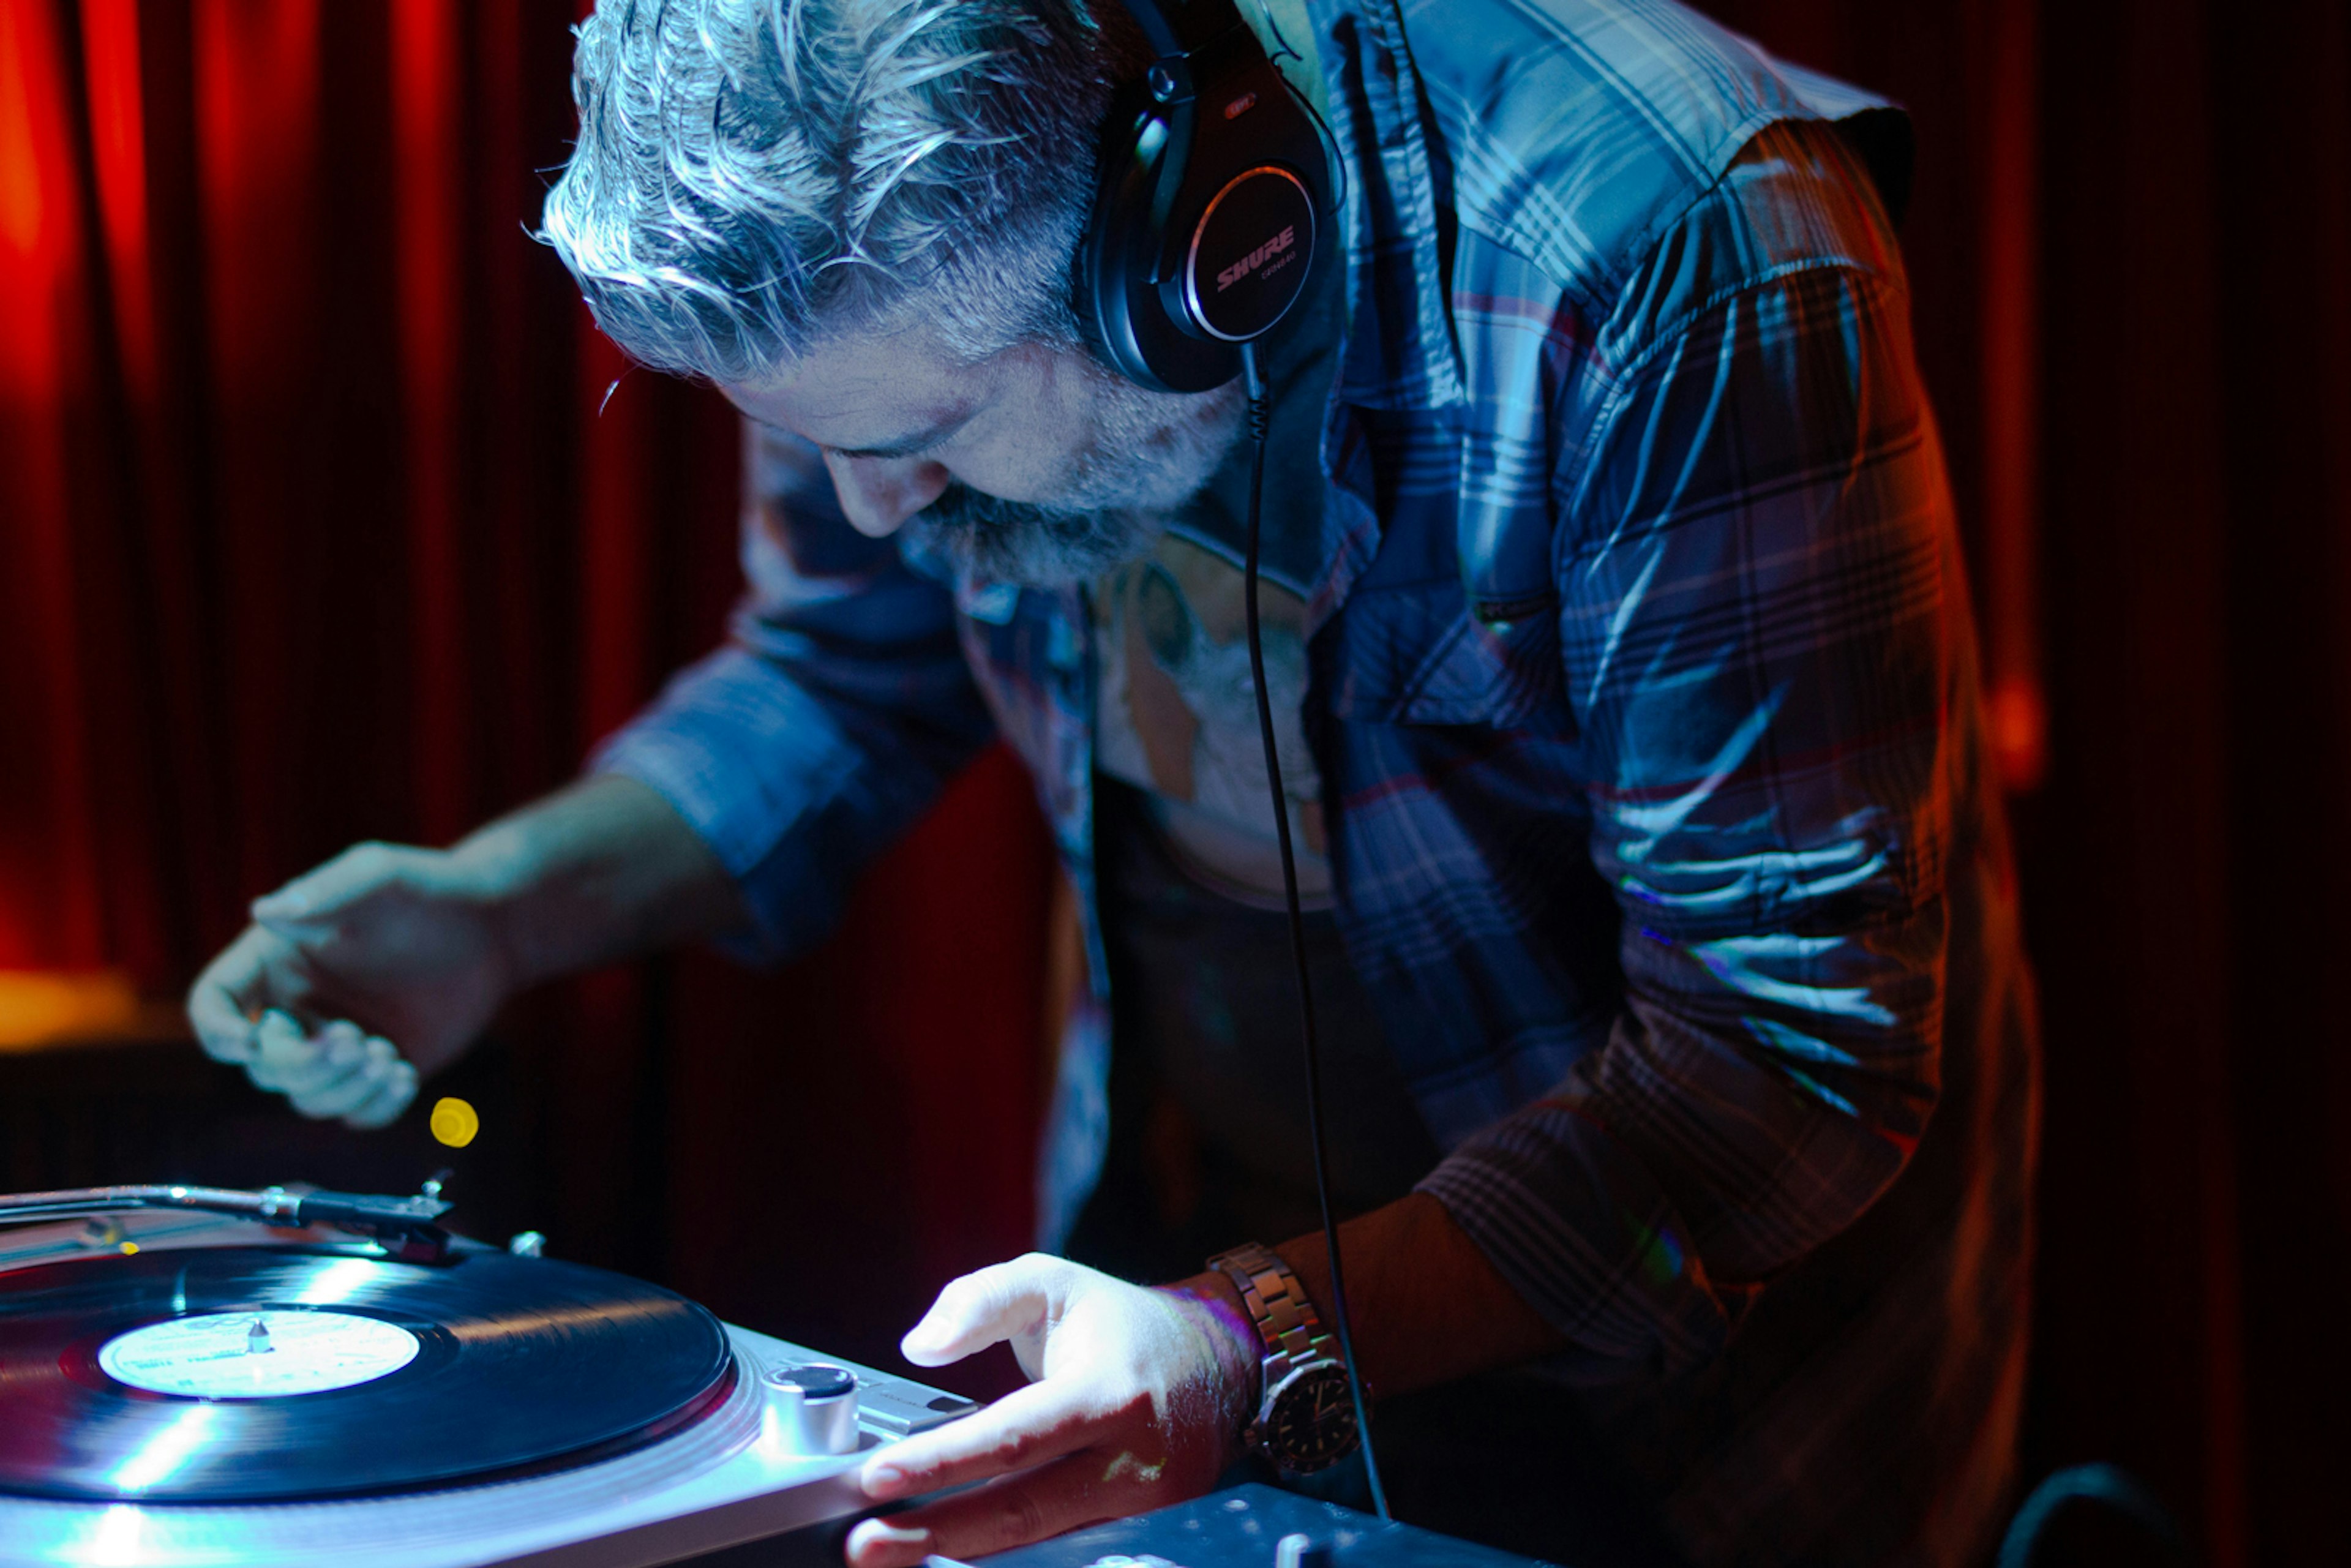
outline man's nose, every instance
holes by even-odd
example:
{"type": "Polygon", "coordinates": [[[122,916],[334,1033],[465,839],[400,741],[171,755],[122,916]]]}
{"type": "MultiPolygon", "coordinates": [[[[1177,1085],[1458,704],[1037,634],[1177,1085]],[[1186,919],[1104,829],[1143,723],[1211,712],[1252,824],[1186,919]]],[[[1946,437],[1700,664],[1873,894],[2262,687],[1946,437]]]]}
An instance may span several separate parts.
{"type": "Polygon", "coordinates": [[[878,539],[894,533],[907,519],[936,500],[951,483],[951,474],[940,464],[912,458],[861,457],[828,452],[824,456],[844,513],[858,531],[878,539]]]}

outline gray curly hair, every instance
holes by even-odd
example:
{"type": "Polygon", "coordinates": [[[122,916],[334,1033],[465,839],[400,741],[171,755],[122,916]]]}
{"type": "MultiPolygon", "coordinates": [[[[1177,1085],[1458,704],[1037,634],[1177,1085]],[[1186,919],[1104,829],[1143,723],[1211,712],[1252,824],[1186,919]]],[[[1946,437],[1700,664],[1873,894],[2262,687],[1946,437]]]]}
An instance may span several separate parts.
{"type": "Polygon", "coordinates": [[[1091,208],[1096,131],[1115,79],[1142,45],[1118,6],[1108,28],[1087,0],[603,0],[577,31],[573,82],[580,140],[546,204],[541,234],[574,275],[601,328],[634,359],[665,371],[721,381],[755,380],[827,334],[921,316],[936,326],[948,350],[974,360],[1017,342],[1072,343],[1078,330],[1069,299],[1069,262],[1091,208]]]}

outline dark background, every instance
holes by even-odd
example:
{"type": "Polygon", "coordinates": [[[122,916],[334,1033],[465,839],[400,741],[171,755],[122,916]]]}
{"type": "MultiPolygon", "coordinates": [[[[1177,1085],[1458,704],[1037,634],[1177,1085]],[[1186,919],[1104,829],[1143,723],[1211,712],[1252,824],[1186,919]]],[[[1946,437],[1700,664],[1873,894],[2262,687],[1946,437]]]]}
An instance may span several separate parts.
{"type": "MultiPolygon", "coordinates": [[[[1968,536],[2047,1025],[2048,1092],[2031,1466],[2117,1458],[2152,1480],[2220,1563],[2340,1562],[2351,1196],[2351,1041],[2340,977],[2351,974],[2351,10],[2336,0],[2223,5],[2215,0],[1723,0],[1710,10],[1782,53],[1900,98],[1920,134],[1919,180],[1906,230],[1921,355],[1946,431],[1968,536]]],[[[440,842],[557,783],[674,667],[716,640],[733,589],[734,429],[712,394],[621,369],[527,227],[566,144],[569,0],[0,0],[0,970],[118,971],[167,1001],[238,925],[244,901],[362,837],[440,842]]],[[[880,1362],[941,1280],[1024,1246],[1050,1014],[1043,937],[1057,911],[1047,847],[1017,767],[997,753],[872,877],[826,950],[770,976],[691,954],[589,977],[520,1002],[445,1086],[482,1107],[482,1139],[454,1155],[424,1137],[420,1113],[370,1138],[302,1124],[144,1021],[0,1045],[0,1183],[12,1189],[118,1179],[313,1180],[405,1190],[443,1162],[477,1233],[544,1228],[558,1253],[664,1279],[737,1321],[880,1362]]]]}

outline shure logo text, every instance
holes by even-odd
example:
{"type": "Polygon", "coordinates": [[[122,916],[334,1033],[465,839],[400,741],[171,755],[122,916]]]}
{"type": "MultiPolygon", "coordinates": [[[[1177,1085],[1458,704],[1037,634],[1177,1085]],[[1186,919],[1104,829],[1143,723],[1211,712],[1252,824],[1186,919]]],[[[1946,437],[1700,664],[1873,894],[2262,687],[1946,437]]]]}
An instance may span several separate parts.
{"type": "Polygon", "coordinates": [[[1287,250],[1294,244],[1296,227],[1292,225],[1217,274],[1217,289],[1221,293],[1263,266],[1269,259],[1287,250]]]}

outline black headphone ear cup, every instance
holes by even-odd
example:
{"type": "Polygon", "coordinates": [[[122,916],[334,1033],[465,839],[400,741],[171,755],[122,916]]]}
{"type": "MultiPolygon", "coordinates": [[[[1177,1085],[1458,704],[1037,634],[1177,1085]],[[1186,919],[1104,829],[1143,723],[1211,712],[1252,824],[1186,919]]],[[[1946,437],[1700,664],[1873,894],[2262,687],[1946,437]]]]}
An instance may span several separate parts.
{"type": "Polygon", "coordinates": [[[1121,91],[1105,120],[1098,152],[1096,196],[1091,221],[1073,266],[1073,303],[1086,343],[1105,364],[1141,384],[1162,392],[1197,392],[1223,385],[1240,372],[1238,350],[1188,331],[1172,316],[1154,278],[1166,239],[1153,214],[1179,208],[1190,143],[1190,110],[1156,110],[1146,90],[1139,84],[1121,91]]]}
{"type": "Polygon", "coordinates": [[[1189,0],[1177,9],[1130,0],[1127,11],[1162,55],[1115,95],[1098,141],[1096,201],[1072,269],[1073,303],[1086,340],[1104,363],[1144,386],[1174,392],[1205,392],[1240,373],[1239,344],[1263,336],[1283,318],[1312,276],[1332,211],[1331,151],[1311,110],[1280,75],[1230,0],[1189,0]]]}
{"type": "Polygon", "coordinates": [[[1194,331],[1236,345],[1261,338],[1285,318],[1305,289],[1318,240],[1318,204],[1306,180],[1281,162],[1251,162],[1213,195],[1185,241],[1180,262],[1158,286],[1165,306],[1194,331]]]}

